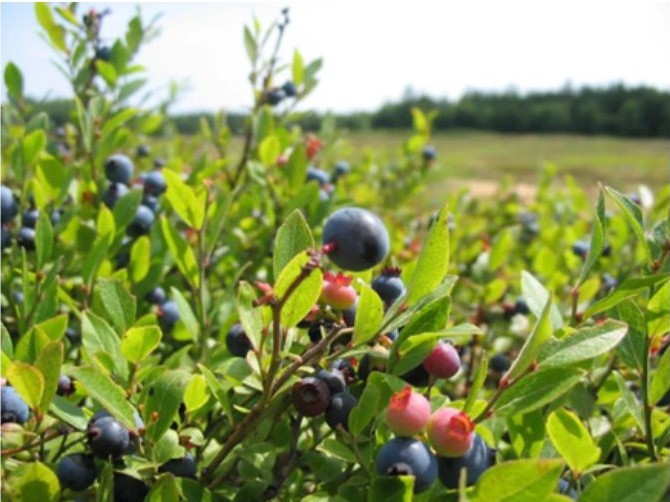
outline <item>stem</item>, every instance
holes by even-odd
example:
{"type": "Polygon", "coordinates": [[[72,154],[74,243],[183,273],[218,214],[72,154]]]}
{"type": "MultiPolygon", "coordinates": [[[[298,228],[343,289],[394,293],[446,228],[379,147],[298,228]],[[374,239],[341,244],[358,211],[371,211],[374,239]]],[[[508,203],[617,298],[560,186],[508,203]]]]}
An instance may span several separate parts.
{"type": "Polygon", "coordinates": [[[487,418],[489,414],[495,405],[497,401],[506,390],[512,387],[521,380],[527,375],[533,371],[533,366],[531,365],[520,374],[517,378],[510,380],[506,386],[502,387],[499,386],[489,400],[486,406],[478,416],[473,419],[473,423],[479,423],[487,418]]]}
{"type": "Polygon", "coordinates": [[[649,340],[646,336],[645,343],[645,356],[643,361],[642,376],[642,391],[645,433],[648,452],[650,458],[652,462],[658,462],[653,436],[652,425],[652,415],[653,407],[649,401],[649,340]]]}
{"type": "Polygon", "coordinates": [[[279,466],[280,467],[276,473],[272,483],[268,487],[263,497],[264,500],[271,500],[277,496],[282,486],[293,470],[298,462],[300,456],[298,448],[298,441],[300,436],[302,420],[303,416],[299,414],[296,418],[291,418],[291,437],[288,457],[283,465],[279,466]]]}
{"type": "Polygon", "coordinates": [[[371,474],[369,470],[366,462],[359,448],[355,437],[343,428],[342,424],[337,424],[337,431],[345,438],[347,442],[351,444],[353,450],[357,460],[362,469],[365,473],[368,478],[371,478],[371,474]]]}
{"type": "Polygon", "coordinates": [[[46,432],[42,435],[32,442],[19,447],[13,448],[4,449],[0,451],[1,456],[12,455],[35,448],[33,447],[41,446],[45,443],[68,433],[68,431],[50,431],[52,433],[46,432]]]}

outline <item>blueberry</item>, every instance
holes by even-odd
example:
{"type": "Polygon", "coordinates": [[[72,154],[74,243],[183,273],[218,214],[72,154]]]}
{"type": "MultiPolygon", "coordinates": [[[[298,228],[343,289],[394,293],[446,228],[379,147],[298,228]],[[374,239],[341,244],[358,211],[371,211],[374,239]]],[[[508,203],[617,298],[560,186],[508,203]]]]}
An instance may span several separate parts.
{"type": "Polygon", "coordinates": [[[617,279],[615,278],[611,275],[605,272],[602,276],[602,286],[604,290],[608,291],[616,287],[618,283],[617,279]]]}
{"type": "Polygon", "coordinates": [[[390,251],[390,241],[388,231],[380,219],[373,213],[364,209],[355,207],[349,207],[340,209],[331,215],[326,221],[323,232],[324,251],[337,266],[345,270],[356,271],[366,270],[375,266],[382,262],[390,251]]]}
{"type": "Polygon", "coordinates": [[[346,431],[348,428],[348,419],[350,411],[357,405],[357,399],[351,394],[345,391],[332,396],[330,403],[325,413],[325,419],[327,423],[331,428],[336,429],[338,425],[342,425],[346,431]]]}
{"type": "Polygon", "coordinates": [[[22,226],[25,228],[30,228],[35,229],[37,223],[39,218],[39,210],[34,208],[27,211],[22,215],[22,226]]]}
{"type": "Polygon", "coordinates": [[[364,354],[359,363],[358,370],[359,378],[364,381],[366,381],[372,371],[376,371],[385,372],[387,367],[388,355],[385,351],[374,349],[371,352],[364,354]]]}
{"type": "Polygon", "coordinates": [[[514,306],[514,310],[515,314],[521,314],[526,315],[530,314],[530,310],[525,299],[521,296],[519,296],[516,300],[514,306]]]}
{"type": "Polygon", "coordinates": [[[156,158],[153,162],[153,165],[155,169],[160,169],[164,167],[166,163],[164,159],[160,158],[156,158]]]}
{"type": "Polygon", "coordinates": [[[503,373],[510,368],[511,364],[508,358],[505,354],[500,353],[493,355],[489,361],[489,365],[490,369],[494,371],[499,373],[503,373]]]}
{"type": "Polygon", "coordinates": [[[170,300],[163,303],[159,308],[159,323],[164,332],[168,332],[172,330],[175,324],[179,321],[180,317],[179,311],[176,302],[172,300],[170,300]]]}
{"type": "Polygon", "coordinates": [[[350,362],[345,359],[340,358],[335,360],[331,363],[330,368],[334,370],[339,370],[344,376],[346,381],[349,382],[353,381],[356,377],[356,370],[350,362]]]}
{"type": "Polygon", "coordinates": [[[10,231],[3,225],[1,228],[1,249],[4,249],[3,250],[8,247],[11,246],[11,241],[12,239],[10,231]]]}
{"type": "Polygon", "coordinates": [[[331,177],[331,182],[335,183],[338,180],[350,172],[350,166],[348,162],[344,161],[339,161],[334,165],[333,170],[331,177]]]}
{"type": "Polygon", "coordinates": [[[632,193],[628,194],[628,198],[635,204],[639,206],[641,206],[642,202],[641,203],[641,198],[639,194],[634,192],[635,193],[632,193]]]}
{"type": "Polygon", "coordinates": [[[115,471],[113,480],[114,502],[143,502],[149,493],[149,487],[142,481],[136,478],[126,474],[115,471]]]}
{"type": "Polygon", "coordinates": [[[291,401],[296,410],[303,415],[309,417],[317,416],[326,411],[329,406],[331,399],[331,392],[327,383],[322,379],[311,377],[306,377],[296,382],[291,389],[291,401]]]}
{"type": "Polygon", "coordinates": [[[157,197],[152,195],[144,194],[142,199],[141,204],[151,210],[156,215],[160,210],[160,203],[157,197]]]}
{"type": "Polygon", "coordinates": [[[317,183],[321,186],[327,185],[330,181],[329,176],[326,172],[313,166],[310,166],[307,168],[306,179],[307,182],[313,181],[317,181],[317,183]]]}
{"type": "Polygon", "coordinates": [[[64,211],[60,209],[54,209],[51,214],[50,221],[53,227],[59,224],[64,211]]]}
{"type": "Polygon", "coordinates": [[[120,198],[127,194],[129,190],[125,184],[121,183],[114,182],[109,185],[102,194],[101,198],[105,205],[109,208],[113,208],[120,198]]]}
{"type": "Polygon", "coordinates": [[[413,386],[422,388],[428,386],[430,379],[430,375],[424,366],[421,364],[399,376],[408,383],[413,386]]]}
{"type": "Polygon", "coordinates": [[[611,255],[611,253],[612,249],[610,244],[605,244],[602,249],[601,254],[601,256],[606,257],[612,256],[611,255]]]}
{"type": "Polygon", "coordinates": [[[105,162],[105,172],[106,176],[109,181],[129,185],[132,177],[134,168],[131,159],[125,155],[121,154],[116,154],[107,158],[105,162]]]}
{"type": "Polygon", "coordinates": [[[97,470],[92,456],[81,453],[76,453],[61,458],[56,467],[56,473],[62,488],[77,491],[81,491],[85,490],[93,484],[97,476],[97,470]]]}
{"type": "Polygon", "coordinates": [[[307,332],[309,338],[312,343],[318,343],[323,337],[322,328],[325,324],[321,321],[313,323],[309,328],[307,332]]]}
{"type": "Polygon", "coordinates": [[[588,243],[584,241],[576,241],[572,246],[572,252],[576,255],[582,258],[586,258],[587,253],[588,255],[589,247],[589,243],[588,243]]]}
{"type": "Polygon", "coordinates": [[[285,91],[280,88],[274,88],[267,90],[264,96],[265,102],[272,106],[279,104],[286,96],[285,91]]]}
{"type": "Polygon", "coordinates": [[[132,237],[138,237],[147,234],[150,230],[154,222],[155,218],[153,211],[144,205],[140,205],[133,220],[126,229],[126,234],[132,237]]]}
{"type": "Polygon", "coordinates": [[[343,320],[347,327],[353,327],[355,323],[355,320],[357,308],[357,303],[351,307],[342,311],[342,316],[343,320]]]}
{"type": "Polygon", "coordinates": [[[156,170],[149,172],[144,180],[144,193],[155,196],[159,196],[165,192],[167,188],[167,184],[161,170],[156,170]]]}
{"type": "Polygon", "coordinates": [[[196,478],[197,468],[196,461],[192,454],[186,453],[183,457],[170,460],[159,467],[159,473],[170,473],[177,477],[192,478],[196,478]]]}
{"type": "Polygon", "coordinates": [[[422,150],[421,154],[423,159],[428,162],[433,160],[435,159],[437,155],[435,147],[431,145],[426,145],[422,150]]]}
{"type": "Polygon", "coordinates": [[[11,190],[6,186],[2,184],[0,191],[0,213],[1,223],[4,224],[8,223],[14,219],[18,212],[18,203],[11,190]]]}
{"type": "Polygon", "coordinates": [[[110,48],[107,46],[98,46],[95,50],[95,59],[101,60],[106,62],[110,61],[112,53],[110,48]]]}
{"type": "Polygon", "coordinates": [[[459,353],[452,344],[442,341],[438,341],[432,351],[423,362],[423,367],[432,375],[438,378],[450,378],[456,374],[461,368],[461,362],[459,353]]]}
{"type": "Polygon", "coordinates": [[[145,299],[151,304],[156,305],[160,305],[164,303],[167,299],[166,294],[163,288],[157,286],[150,291],[146,294],[145,299]]]}
{"type": "Polygon", "coordinates": [[[466,485],[470,486],[474,484],[484,471],[485,471],[495,463],[495,450],[491,449],[479,435],[475,434],[473,443],[469,450],[461,457],[451,458],[438,456],[439,479],[447,488],[454,489],[458,488],[460,473],[462,468],[466,468],[466,485]]]}
{"type": "Polygon", "coordinates": [[[325,369],[321,369],[315,374],[315,378],[319,379],[325,382],[330,390],[331,394],[337,394],[346,390],[346,380],[343,372],[337,369],[331,369],[330,371],[325,369]]]}
{"type": "Polygon", "coordinates": [[[102,416],[90,422],[87,432],[88,444],[94,457],[100,458],[117,457],[125,453],[128,449],[130,445],[130,438],[129,431],[125,428],[123,424],[111,416],[102,416]]]}
{"type": "Polygon", "coordinates": [[[296,97],[297,95],[297,89],[295,85],[292,81],[287,81],[281,88],[286,96],[287,97],[296,97]]]}
{"type": "Polygon", "coordinates": [[[0,393],[0,421],[2,424],[7,423],[13,423],[22,424],[26,422],[31,414],[28,406],[23,399],[12,386],[6,385],[1,388],[0,393]]]}
{"type": "Polygon", "coordinates": [[[566,495],[572,499],[577,501],[577,492],[573,489],[568,481],[562,478],[558,482],[558,492],[561,494],[566,495]]]}
{"type": "Polygon", "coordinates": [[[35,233],[34,229],[25,227],[20,229],[18,234],[17,241],[19,245],[29,251],[35,250],[35,233]]]}
{"type": "Polygon", "coordinates": [[[398,475],[411,475],[415,477],[414,488],[414,493],[420,493],[430,488],[437,479],[438,471],[437,460],[435,456],[423,442],[408,437],[396,437],[382,446],[377,455],[376,462],[376,471],[379,476],[398,475]]]}
{"type": "Polygon", "coordinates": [[[58,382],[57,390],[57,394],[61,396],[67,396],[72,394],[75,389],[73,384],[70,378],[66,375],[61,375],[58,382]]]}
{"type": "Polygon", "coordinates": [[[65,332],[65,336],[69,341],[69,342],[73,344],[77,343],[81,341],[81,337],[80,333],[75,330],[74,328],[70,327],[68,327],[65,332]]]}
{"type": "Polygon", "coordinates": [[[150,155],[151,150],[149,146],[145,144],[142,144],[137,147],[136,151],[136,155],[139,157],[146,157],[150,155]]]}
{"type": "Polygon", "coordinates": [[[406,287],[400,275],[400,268],[390,268],[390,267],[383,270],[381,274],[373,279],[371,285],[373,290],[377,293],[384,303],[386,308],[388,308],[398,299],[406,293],[406,287]]]}
{"type": "Polygon", "coordinates": [[[236,323],[231,327],[226,336],[226,347],[231,354],[237,357],[246,357],[247,353],[252,349],[251,343],[240,323],[236,323]]]}

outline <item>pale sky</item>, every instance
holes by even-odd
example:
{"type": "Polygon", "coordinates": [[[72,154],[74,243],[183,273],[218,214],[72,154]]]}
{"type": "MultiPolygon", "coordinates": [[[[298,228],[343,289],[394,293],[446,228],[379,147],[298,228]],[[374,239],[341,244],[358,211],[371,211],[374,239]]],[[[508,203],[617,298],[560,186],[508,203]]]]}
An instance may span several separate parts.
{"type": "MultiPolygon", "coordinates": [[[[575,88],[584,84],[602,86],[617,82],[633,85],[643,84],[670,90],[670,1],[630,1],[626,2],[576,1],[444,1],[406,0],[394,2],[348,1],[289,1],[285,2],[187,3],[140,3],[145,21],[157,13],[162,13],[160,37],[143,48],[137,61],[146,66],[151,88],[164,93],[170,80],[189,83],[190,91],[182,95],[174,111],[244,110],[252,103],[247,78],[250,67],[242,43],[242,28],[255,14],[266,27],[286,4],[291,8],[291,19],[280,56],[288,63],[296,47],[307,61],[321,56],[324,60],[319,86],[301,108],[334,111],[373,110],[389,100],[398,100],[407,86],[432,96],[456,99],[469,90],[500,91],[513,88],[521,92],[560,89],[568,80],[575,88]]],[[[54,55],[39,35],[32,4],[1,3],[1,57],[3,70],[9,60],[18,65],[24,74],[26,94],[36,97],[70,95],[68,83],[49,61],[54,55]]],[[[110,41],[123,33],[137,3],[81,3],[80,16],[92,6],[99,10],[109,5],[113,13],[104,20],[102,36],[110,41]]]]}

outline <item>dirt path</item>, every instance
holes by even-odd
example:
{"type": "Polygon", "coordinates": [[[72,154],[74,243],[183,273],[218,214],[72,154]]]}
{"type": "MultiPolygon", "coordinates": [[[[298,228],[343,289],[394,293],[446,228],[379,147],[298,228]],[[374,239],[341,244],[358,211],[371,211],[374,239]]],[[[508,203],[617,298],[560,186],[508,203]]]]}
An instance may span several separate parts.
{"type": "MultiPolygon", "coordinates": [[[[500,183],[491,180],[471,179],[451,179],[448,184],[455,189],[468,188],[473,197],[482,198],[493,197],[500,189],[500,183]]],[[[510,191],[515,191],[523,202],[530,202],[535,198],[537,191],[536,185],[522,182],[518,182],[510,186],[510,191]]]]}

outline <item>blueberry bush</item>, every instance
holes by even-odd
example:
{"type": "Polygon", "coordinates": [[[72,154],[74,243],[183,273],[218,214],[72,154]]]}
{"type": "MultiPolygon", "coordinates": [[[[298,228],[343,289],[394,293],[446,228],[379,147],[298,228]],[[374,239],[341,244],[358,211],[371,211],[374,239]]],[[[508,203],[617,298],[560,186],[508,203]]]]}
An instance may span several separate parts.
{"type": "Polygon", "coordinates": [[[57,126],[24,99],[21,68],[12,62],[3,69],[7,99],[2,111],[2,494],[6,500],[187,501],[305,500],[315,501],[659,501],[670,496],[670,339],[670,250],[670,187],[631,195],[602,184],[594,201],[569,177],[559,186],[554,165],[543,168],[536,198],[527,204],[506,188],[490,200],[472,199],[466,190],[445,195],[443,208],[435,214],[417,214],[410,203],[440,159],[429,141],[433,112],[412,110],[414,129],[392,160],[371,153],[358,163],[340,155],[340,135],[328,119],[317,135],[294,126],[303,99],[316,87],[321,60],[306,62],[298,50],[287,56],[281,42],[290,22],[287,9],[266,25],[256,18],[243,32],[254,104],[245,123],[241,152],[231,151],[232,133],[221,115],[194,137],[178,137],[168,114],[178,89],[153,108],[137,106],[145,81],[134,57],[158,32],[157,24],[133,16],[124,35],[107,45],[102,36],[109,11],[78,12],[76,4],[39,4],[34,8],[43,38],[53,48],[58,67],[71,84],[75,108],[67,124],[57,126]]]}

